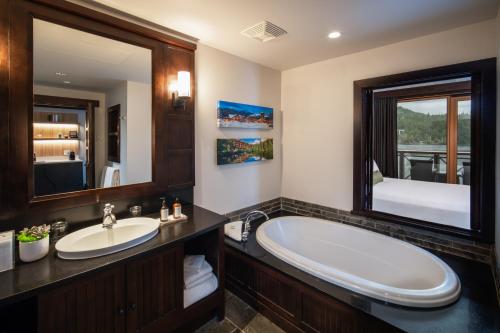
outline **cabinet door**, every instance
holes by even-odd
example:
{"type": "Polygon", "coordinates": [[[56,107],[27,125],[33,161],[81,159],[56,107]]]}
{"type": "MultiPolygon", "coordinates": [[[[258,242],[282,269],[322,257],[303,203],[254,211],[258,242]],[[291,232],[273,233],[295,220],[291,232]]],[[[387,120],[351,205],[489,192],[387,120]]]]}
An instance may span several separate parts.
{"type": "Polygon", "coordinates": [[[70,332],[102,332],[108,333],[125,331],[125,300],[124,271],[123,267],[118,267],[69,284],[41,294],[38,301],[38,322],[39,332],[45,333],[70,332]]]}
{"type": "Polygon", "coordinates": [[[127,265],[127,332],[167,331],[172,324],[178,311],[183,309],[183,272],[182,247],[175,247],[137,259],[127,265]]]}

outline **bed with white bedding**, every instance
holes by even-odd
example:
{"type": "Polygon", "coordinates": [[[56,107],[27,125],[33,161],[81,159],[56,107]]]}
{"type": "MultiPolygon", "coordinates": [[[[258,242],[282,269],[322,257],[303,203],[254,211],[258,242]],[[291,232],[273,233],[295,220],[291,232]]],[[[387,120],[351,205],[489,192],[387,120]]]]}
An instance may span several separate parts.
{"type": "Polygon", "coordinates": [[[402,179],[388,178],[384,177],[382,182],[377,183],[373,188],[373,210],[436,223],[443,224],[466,229],[470,229],[470,187],[465,185],[427,182],[421,181],[402,179]]]}

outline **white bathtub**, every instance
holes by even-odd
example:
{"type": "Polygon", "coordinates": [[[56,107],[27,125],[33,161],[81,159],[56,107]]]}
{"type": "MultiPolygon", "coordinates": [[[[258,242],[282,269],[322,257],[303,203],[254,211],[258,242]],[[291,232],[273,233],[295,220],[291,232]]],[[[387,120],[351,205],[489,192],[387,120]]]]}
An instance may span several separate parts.
{"type": "Polygon", "coordinates": [[[309,217],[290,216],[272,219],[261,225],[257,231],[257,241],[265,249],[282,260],[306,272],[332,283],[367,296],[391,303],[405,306],[425,308],[444,306],[455,301],[460,295],[460,281],[452,269],[444,262],[429,252],[405,242],[373,232],[356,227],[309,217]]]}

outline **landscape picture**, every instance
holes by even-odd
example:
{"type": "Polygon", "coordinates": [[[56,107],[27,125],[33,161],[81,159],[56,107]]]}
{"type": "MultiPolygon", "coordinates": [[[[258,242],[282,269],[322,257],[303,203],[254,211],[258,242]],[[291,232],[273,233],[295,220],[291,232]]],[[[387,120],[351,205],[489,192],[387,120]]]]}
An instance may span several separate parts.
{"type": "Polygon", "coordinates": [[[273,108],[251,105],[231,102],[223,101],[218,101],[218,127],[227,128],[238,128],[261,129],[273,129],[273,108]]]}
{"type": "Polygon", "coordinates": [[[268,160],[273,159],[273,139],[249,138],[245,138],[241,139],[217,139],[217,165],[234,164],[268,160]]]}

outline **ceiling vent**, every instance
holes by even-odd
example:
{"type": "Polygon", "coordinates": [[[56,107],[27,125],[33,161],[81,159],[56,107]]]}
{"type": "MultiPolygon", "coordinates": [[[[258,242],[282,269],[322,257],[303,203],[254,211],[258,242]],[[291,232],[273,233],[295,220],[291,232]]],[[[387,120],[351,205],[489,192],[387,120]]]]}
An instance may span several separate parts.
{"type": "Polygon", "coordinates": [[[260,41],[265,42],[269,41],[286,34],[287,32],[283,29],[272,23],[267,21],[263,21],[253,26],[246,29],[241,32],[243,35],[260,41]]]}

